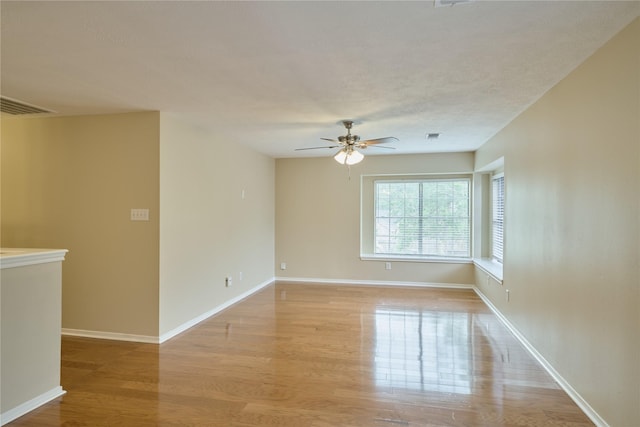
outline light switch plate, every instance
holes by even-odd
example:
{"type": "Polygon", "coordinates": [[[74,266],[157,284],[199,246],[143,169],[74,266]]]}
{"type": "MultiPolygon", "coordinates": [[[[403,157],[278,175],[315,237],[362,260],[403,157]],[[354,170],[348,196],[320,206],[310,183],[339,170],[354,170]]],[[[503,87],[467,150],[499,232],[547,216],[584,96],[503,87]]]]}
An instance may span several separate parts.
{"type": "Polygon", "coordinates": [[[149,209],[131,209],[131,218],[130,216],[131,221],[149,221],[149,209]]]}

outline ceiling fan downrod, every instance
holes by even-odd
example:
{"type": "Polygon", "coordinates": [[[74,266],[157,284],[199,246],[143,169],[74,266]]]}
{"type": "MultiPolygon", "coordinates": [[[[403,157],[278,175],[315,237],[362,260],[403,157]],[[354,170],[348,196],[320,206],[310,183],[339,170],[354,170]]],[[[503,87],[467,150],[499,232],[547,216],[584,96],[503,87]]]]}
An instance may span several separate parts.
{"type": "Polygon", "coordinates": [[[354,121],[348,120],[341,121],[347,130],[347,135],[338,137],[338,141],[345,143],[350,146],[352,146],[360,140],[360,137],[357,135],[352,135],[351,133],[351,129],[354,121]]]}

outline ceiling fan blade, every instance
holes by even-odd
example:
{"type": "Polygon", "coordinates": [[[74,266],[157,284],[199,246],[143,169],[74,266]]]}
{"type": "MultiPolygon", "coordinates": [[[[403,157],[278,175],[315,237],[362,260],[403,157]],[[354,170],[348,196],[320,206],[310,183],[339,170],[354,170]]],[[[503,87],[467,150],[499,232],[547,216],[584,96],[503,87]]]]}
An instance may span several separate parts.
{"type": "Polygon", "coordinates": [[[338,140],[326,138],[321,138],[319,139],[324,140],[337,143],[339,142],[338,140]]]}
{"type": "MultiPolygon", "coordinates": [[[[379,148],[390,149],[395,150],[397,148],[393,147],[386,146],[380,145],[372,145],[369,147],[374,148],[379,148]]],[[[363,145],[365,146],[357,147],[360,148],[367,148],[367,145],[363,145]]]]}
{"type": "Polygon", "coordinates": [[[383,137],[385,138],[380,138],[362,141],[360,141],[360,144],[368,145],[372,145],[384,143],[388,143],[395,142],[399,141],[399,139],[395,137],[383,137]]]}
{"type": "Polygon", "coordinates": [[[335,148],[340,147],[339,145],[335,145],[333,146],[328,146],[316,147],[302,148],[298,148],[293,151],[296,151],[310,150],[317,149],[331,149],[335,148]]]}

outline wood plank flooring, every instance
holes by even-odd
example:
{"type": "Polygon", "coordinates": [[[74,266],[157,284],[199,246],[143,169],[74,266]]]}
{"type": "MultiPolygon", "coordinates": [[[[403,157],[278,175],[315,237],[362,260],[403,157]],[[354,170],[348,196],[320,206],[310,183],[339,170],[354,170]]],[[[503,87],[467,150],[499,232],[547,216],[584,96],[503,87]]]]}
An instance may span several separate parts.
{"type": "Polygon", "coordinates": [[[12,427],[25,426],[212,426],[233,427],[270,426],[294,427],[365,426],[580,426],[593,425],[580,409],[511,335],[472,290],[397,288],[277,283],[161,345],[62,337],[62,385],[68,394],[8,424],[12,427]]]}

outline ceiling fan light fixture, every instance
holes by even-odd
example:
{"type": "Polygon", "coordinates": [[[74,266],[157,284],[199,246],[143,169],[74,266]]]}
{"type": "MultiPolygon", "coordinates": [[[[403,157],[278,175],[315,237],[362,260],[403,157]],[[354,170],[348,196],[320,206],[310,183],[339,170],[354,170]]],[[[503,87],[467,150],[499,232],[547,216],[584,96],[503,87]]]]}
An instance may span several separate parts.
{"type": "Polygon", "coordinates": [[[338,163],[345,165],[353,165],[358,163],[362,161],[364,157],[364,155],[358,151],[353,149],[349,150],[344,148],[337,152],[334,158],[338,163]]]}
{"type": "Polygon", "coordinates": [[[345,164],[347,156],[347,153],[345,149],[340,149],[342,150],[338,151],[334,157],[334,158],[337,162],[341,164],[345,164]]]}
{"type": "Polygon", "coordinates": [[[364,159],[364,155],[360,152],[356,150],[353,150],[348,156],[347,154],[346,163],[348,165],[352,165],[356,164],[360,162],[364,159]]]}

